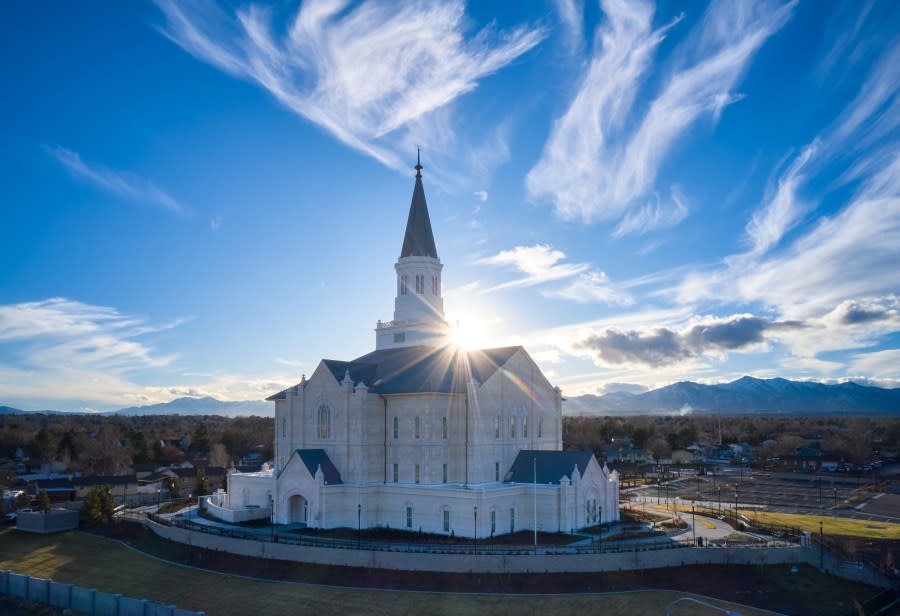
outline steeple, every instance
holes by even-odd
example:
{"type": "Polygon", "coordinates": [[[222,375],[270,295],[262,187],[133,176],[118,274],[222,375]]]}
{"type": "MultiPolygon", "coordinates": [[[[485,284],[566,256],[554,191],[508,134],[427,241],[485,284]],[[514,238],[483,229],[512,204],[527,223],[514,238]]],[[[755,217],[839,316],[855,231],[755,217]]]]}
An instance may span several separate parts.
{"type": "Polygon", "coordinates": [[[403,243],[400,258],[415,256],[424,256],[438,259],[422,181],[420,155],[417,151],[416,177],[415,184],[403,243]]]}
{"type": "Polygon", "coordinates": [[[449,333],[449,326],[444,317],[441,278],[442,265],[437,255],[422,182],[420,154],[417,154],[415,184],[401,254],[394,266],[397,276],[397,284],[393,320],[388,322],[379,321],[376,328],[376,350],[416,345],[439,346],[446,344],[449,333]]]}

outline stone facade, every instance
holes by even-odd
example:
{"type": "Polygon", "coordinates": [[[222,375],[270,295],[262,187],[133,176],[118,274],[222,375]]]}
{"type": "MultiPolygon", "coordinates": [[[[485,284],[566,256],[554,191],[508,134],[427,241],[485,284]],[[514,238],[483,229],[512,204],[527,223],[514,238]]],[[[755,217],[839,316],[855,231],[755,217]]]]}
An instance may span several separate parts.
{"type": "Polygon", "coordinates": [[[376,326],[376,351],[350,362],[322,360],[310,377],[268,399],[275,401],[275,458],[272,472],[229,475],[228,497],[214,499],[217,507],[263,510],[274,504],[273,520],[280,524],[304,524],[320,528],[378,526],[482,538],[522,530],[569,531],[618,519],[618,478],[589,454],[562,452],[562,396],[521,346],[466,352],[450,344],[441,293],[441,265],[435,250],[419,165],[402,254],[395,267],[398,277],[393,321],[376,326]],[[533,477],[527,473],[527,460],[534,461],[533,477]],[[512,468],[519,459],[519,474],[513,477],[512,468]]]}

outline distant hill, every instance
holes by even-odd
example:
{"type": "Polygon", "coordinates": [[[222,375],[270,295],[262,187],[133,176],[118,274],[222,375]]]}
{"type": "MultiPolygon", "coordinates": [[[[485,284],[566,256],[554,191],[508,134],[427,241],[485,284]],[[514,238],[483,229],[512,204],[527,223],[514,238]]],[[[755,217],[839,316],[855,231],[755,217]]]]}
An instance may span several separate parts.
{"type": "Polygon", "coordinates": [[[0,415],[21,414],[26,413],[23,410],[7,406],[0,406],[0,415]]]}
{"type": "Polygon", "coordinates": [[[729,383],[705,385],[687,381],[680,382],[647,392],[638,394],[619,392],[599,396],[589,395],[568,398],[564,406],[564,414],[576,416],[593,415],[701,414],[774,414],[778,413],[801,414],[900,414],[900,389],[886,389],[860,385],[852,382],[830,385],[815,382],[795,381],[778,378],[764,380],[746,376],[729,383]]]}
{"type": "Polygon", "coordinates": [[[183,397],[168,402],[144,406],[129,407],[114,411],[110,414],[123,415],[217,415],[229,417],[257,415],[258,416],[270,416],[274,414],[274,406],[271,402],[261,401],[222,401],[208,396],[199,398],[183,397]]]}

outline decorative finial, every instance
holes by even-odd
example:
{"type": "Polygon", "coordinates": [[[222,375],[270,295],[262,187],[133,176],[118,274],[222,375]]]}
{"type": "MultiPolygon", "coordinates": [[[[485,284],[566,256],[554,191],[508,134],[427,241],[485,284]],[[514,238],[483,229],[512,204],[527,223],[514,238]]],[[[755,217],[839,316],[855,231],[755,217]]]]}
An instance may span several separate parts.
{"type": "Polygon", "coordinates": [[[421,148],[417,147],[417,163],[415,167],[413,168],[415,168],[417,172],[416,174],[416,178],[421,178],[421,171],[423,167],[420,162],[420,149],[421,148]]]}

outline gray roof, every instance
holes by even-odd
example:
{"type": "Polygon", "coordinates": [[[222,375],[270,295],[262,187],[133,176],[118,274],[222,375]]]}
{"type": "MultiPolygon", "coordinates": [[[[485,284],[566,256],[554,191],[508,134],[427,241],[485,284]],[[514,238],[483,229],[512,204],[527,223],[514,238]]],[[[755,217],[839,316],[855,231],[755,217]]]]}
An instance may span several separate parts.
{"type": "Polygon", "coordinates": [[[461,393],[466,391],[466,383],[473,379],[482,384],[518,350],[519,346],[504,347],[464,352],[452,344],[441,347],[416,346],[377,350],[349,362],[323,360],[338,381],[343,380],[348,369],[354,384],[362,382],[373,391],[382,394],[417,393],[461,393]]]}
{"type": "Polygon", "coordinates": [[[421,173],[422,166],[417,159],[416,171],[417,169],[415,184],[400,258],[415,256],[426,256],[434,258],[438,258],[426,202],[421,173]]]}
{"type": "Polygon", "coordinates": [[[300,449],[296,450],[297,455],[304,463],[312,476],[316,474],[318,467],[321,466],[324,476],[325,481],[330,485],[341,484],[342,480],[339,472],[324,450],[325,449],[300,449]]]}
{"type": "Polygon", "coordinates": [[[558,484],[563,475],[571,479],[572,470],[577,466],[580,474],[584,474],[593,455],[591,451],[562,451],[520,450],[510,470],[507,481],[515,483],[535,483],[535,469],[534,462],[536,458],[536,482],[542,484],[558,484]]]}
{"type": "MultiPolygon", "coordinates": [[[[502,347],[463,352],[453,345],[440,347],[415,346],[377,350],[350,361],[343,361],[326,359],[322,361],[337,381],[343,381],[348,371],[354,385],[362,383],[374,392],[382,394],[417,393],[465,393],[467,382],[474,378],[479,383],[483,383],[518,350],[521,346],[502,347]]],[[[299,386],[295,385],[268,397],[270,401],[285,399],[288,392],[299,386]]]]}

